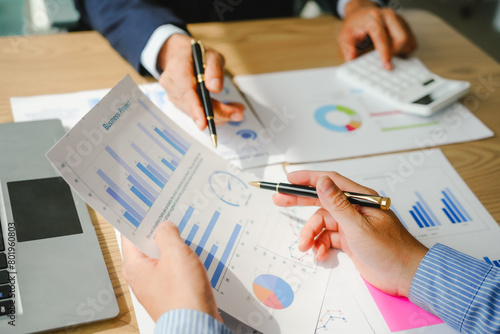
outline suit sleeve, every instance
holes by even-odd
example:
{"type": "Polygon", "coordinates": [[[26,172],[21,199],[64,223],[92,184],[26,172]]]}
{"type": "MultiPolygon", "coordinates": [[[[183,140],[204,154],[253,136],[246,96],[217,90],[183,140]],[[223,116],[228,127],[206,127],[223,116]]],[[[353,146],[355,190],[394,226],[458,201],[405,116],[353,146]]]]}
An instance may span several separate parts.
{"type": "MultiPolygon", "coordinates": [[[[346,4],[351,0],[316,0],[325,7],[324,3],[326,2],[327,3],[326,7],[330,9],[333,15],[337,17],[338,18],[343,18],[343,15],[346,4]]],[[[389,1],[390,0],[369,0],[373,2],[374,2],[383,7],[388,5],[389,1]]]]}
{"type": "Polygon", "coordinates": [[[142,74],[147,73],[141,65],[140,55],[142,51],[152,34],[160,25],[171,24],[187,31],[186,24],[169,9],[157,1],[135,0],[75,0],[75,5],[80,12],[83,22],[101,33],[120,54],[128,61],[142,74]]]}

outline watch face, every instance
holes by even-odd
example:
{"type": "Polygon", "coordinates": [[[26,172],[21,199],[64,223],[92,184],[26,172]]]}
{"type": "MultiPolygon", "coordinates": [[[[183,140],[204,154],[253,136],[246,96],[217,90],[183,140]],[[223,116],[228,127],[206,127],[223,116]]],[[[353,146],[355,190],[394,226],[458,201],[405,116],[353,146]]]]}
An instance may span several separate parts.
{"type": "Polygon", "coordinates": [[[247,201],[248,197],[248,187],[246,183],[236,176],[230,173],[223,171],[214,171],[209,177],[209,183],[211,189],[217,197],[225,203],[229,205],[235,206],[239,206],[243,204],[247,201]]]}

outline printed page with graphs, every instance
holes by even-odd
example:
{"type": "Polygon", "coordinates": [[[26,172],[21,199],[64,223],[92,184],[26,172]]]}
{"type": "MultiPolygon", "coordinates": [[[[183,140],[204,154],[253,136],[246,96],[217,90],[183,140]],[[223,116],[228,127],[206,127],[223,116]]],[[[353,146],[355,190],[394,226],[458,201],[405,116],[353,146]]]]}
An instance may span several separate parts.
{"type": "Polygon", "coordinates": [[[243,172],[210,151],[182,130],[154,105],[128,75],[64,136],[46,155],[69,184],[102,216],[147,255],[158,258],[159,252],[154,241],[155,230],[159,223],[168,219],[177,224],[182,237],[199,257],[206,269],[219,307],[235,318],[262,332],[271,333],[314,332],[329,276],[328,262],[318,265],[314,261],[304,262],[289,254],[289,246],[296,242],[296,235],[278,245],[271,245],[272,251],[267,251],[262,245],[269,246],[269,240],[289,227],[289,218],[280,213],[268,196],[259,196],[263,192],[248,185],[256,176],[243,172]]]}
{"type": "MultiPolygon", "coordinates": [[[[426,246],[430,248],[438,242],[500,268],[500,227],[463,180],[439,149],[431,149],[338,161],[288,166],[287,171],[302,170],[336,171],[360,184],[370,187],[380,194],[391,198],[391,209],[410,233],[426,246]]],[[[334,264],[318,324],[316,333],[374,333],[441,334],[457,332],[439,318],[415,305],[406,298],[391,296],[380,291],[364,281],[351,259],[344,252],[339,252],[336,256],[338,263],[334,264]]]]}
{"type": "Polygon", "coordinates": [[[284,156],[285,161],[291,163],[301,163],[313,161],[321,161],[437,146],[446,144],[476,140],[493,136],[493,132],[486,127],[473,113],[460,103],[456,103],[430,117],[425,117],[408,114],[358,87],[346,82],[337,76],[338,67],[321,68],[237,76],[234,80],[253,108],[263,124],[272,124],[275,117],[280,114],[287,124],[274,132],[273,143],[284,156]]]}

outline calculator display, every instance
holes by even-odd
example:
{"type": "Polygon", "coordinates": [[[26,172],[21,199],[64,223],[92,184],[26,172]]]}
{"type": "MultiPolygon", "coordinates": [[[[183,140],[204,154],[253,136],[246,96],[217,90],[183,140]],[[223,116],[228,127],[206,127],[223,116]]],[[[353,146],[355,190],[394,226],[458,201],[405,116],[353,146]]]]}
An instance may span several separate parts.
{"type": "Polygon", "coordinates": [[[441,82],[441,84],[436,87],[433,91],[411,102],[413,103],[423,105],[428,105],[435,101],[436,101],[446,96],[455,92],[458,87],[457,88],[458,85],[452,82],[441,82]]]}

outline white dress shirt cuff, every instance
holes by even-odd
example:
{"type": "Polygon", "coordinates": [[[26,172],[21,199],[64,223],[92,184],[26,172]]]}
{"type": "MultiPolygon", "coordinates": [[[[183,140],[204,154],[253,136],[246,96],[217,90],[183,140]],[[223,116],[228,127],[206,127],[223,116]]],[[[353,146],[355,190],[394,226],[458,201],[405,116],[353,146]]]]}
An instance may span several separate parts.
{"type": "Polygon", "coordinates": [[[158,27],[153,33],[149,39],[141,53],[140,59],[143,67],[153,76],[157,79],[161,76],[157,69],[158,57],[161,48],[167,39],[174,34],[180,34],[189,35],[186,31],[174,25],[170,24],[166,24],[158,27]]]}
{"type": "MultiPolygon", "coordinates": [[[[337,12],[339,16],[339,17],[343,19],[345,16],[345,9],[346,5],[352,0],[339,0],[337,3],[337,12]]],[[[385,6],[384,2],[381,0],[369,0],[376,3],[380,5],[381,6],[385,6]]]]}

